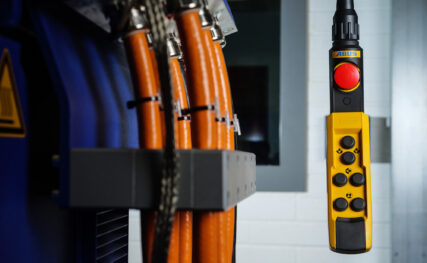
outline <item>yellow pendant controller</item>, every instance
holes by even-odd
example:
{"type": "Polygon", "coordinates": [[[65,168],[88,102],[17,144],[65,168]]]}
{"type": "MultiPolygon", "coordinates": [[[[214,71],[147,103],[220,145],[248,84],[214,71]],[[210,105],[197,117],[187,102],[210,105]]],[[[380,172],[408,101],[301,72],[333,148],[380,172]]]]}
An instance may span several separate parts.
{"type": "Polygon", "coordinates": [[[350,254],[368,252],[372,244],[372,216],[370,172],[369,118],[363,111],[364,104],[363,99],[363,51],[358,42],[359,38],[359,31],[358,18],[354,8],[353,0],[338,0],[332,29],[333,45],[330,51],[330,79],[331,113],[327,119],[327,172],[329,240],[331,249],[336,252],[350,254]]]}

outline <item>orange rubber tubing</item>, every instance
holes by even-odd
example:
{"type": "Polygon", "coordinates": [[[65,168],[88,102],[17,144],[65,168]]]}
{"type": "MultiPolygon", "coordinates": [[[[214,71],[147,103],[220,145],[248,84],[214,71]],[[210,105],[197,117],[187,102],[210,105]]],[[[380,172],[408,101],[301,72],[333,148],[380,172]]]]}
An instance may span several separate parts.
{"type": "MultiPolygon", "coordinates": [[[[188,104],[186,91],[183,77],[179,62],[176,58],[169,60],[172,81],[174,90],[174,95],[175,101],[179,101],[182,110],[188,108],[188,104]]],[[[182,121],[177,121],[177,125],[176,125],[178,132],[177,149],[192,149],[191,136],[191,128],[189,120],[184,120],[182,121]]]]}
{"type": "Polygon", "coordinates": [[[179,225],[180,229],[179,244],[179,252],[180,250],[179,259],[179,263],[191,263],[193,255],[193,213],[190,211],[179,211],[179,225]]]}
{"type": "MultiPolygon", "coordinates": [[[[204,45],[202,28],[198,14],[198,9],[191,9],[178,14],[175,18],[178,28],[180,37],[183,44],[183,49],[187,72],[188,90],[191,107],[213,105],[215,102],[215,94],[212,94],[212,74],[209,70],[209,61],[207,55],[207,47],[204,45]]],[[[218,217],[215,212],[203,212],[195,214],[195,235],[196,240],[194,252],[194,259],[196,263],[218,263],[218,246],[217,242],[218,226],[218,217]]],[[[204,110],[193,112],[192,115],[191,130],[193,147],[201,149],[217,149],[217,132],[215,118],[215,112],[204,110]]]]}
{"type": "MultiPolygon", "coordinates": [[[[218,69],[219,65],[215,59],[214,43],[213,42],[211,33],[209,29],[203,29],[203,38],[204,44],[207,48],[206,51],[206,55],[209,62],[208,64],[209,70],[212,75],[212,93],[214,94],[215,102],[218,102],[219,109],[215,109],[219,112],[220,117],[225,116],[225,106],[221,100],[220,87],[221,83],[220,82],[220,73],[218,69]]],[[[218,120],[216,121],[217,127],[217,149],[225,149],[226,145],[226,127],[224,122],[218,120]]]]}
{"type": "MultiPolygon", "coordinates": [[[[159,93],[161,98],[160,76],[159,78],[158,67],[158,66],[155,52],[153,48],[150,48],[149,50],[152,63],[154,71],[155,79],[155,84],[159,93]]],[[[162,136],[163,140],[162,141],[164,146],[166,139],[165,120],[164,111],[162,110],[161,109],[160,113],[162,132],[162,136]]]]}
{"type": "Polygon", "coordinates": [[[168,255],[168,259],[167,262],[170,263],[179,263],[180,249],[180,231],[181,233],[180,224],[180,218],[178,215],[179,212],[176,212],[174,218],[170,239],[168,255]]]}
{"type": "MultiPolygon", "coordinates": [[[[179,263],[192,263],[193,229],[193,213],[190,211],[178,211],[175,218],[179,220],[179,263]]],[[[182,110],[188,108],[188,104],[186,91],[181,69],[178,59],[174,58],[170,60],[170,71],[174,92],[175,101],[179,101],[182,110]]],[[[190,120],[177,120],[176,124],[177,136],[177,149],[192,149],[191,138],[191,133],[190,120]]]]}
{"type": "MultiPolygon", "coordinates": [[[[203,29],[205,45],[208,47],[207,51],[208,55],[209,63],[211,67],[211,71],[213,76],[213,83],[215,95],[218,101],[219,120],[217,120],[218,142],[218,149],[227,149],[227,127],[225,122],[221,121],[221,117],[225,117],[226,111],[226,95],[222,86],[221,88],[222,83],[220,74],[221,74],[219,61],[216,57],[216,53],[213,40],[212,39],[212,35],[209,29],[203,29]]],[[[218,263],[232,263],[228,259],[229,246],[234,244],[229,244],[228,236],[229,230],[227,223],[227,212],[216,212],[218,219],[218,236],[217,240],[218,244],[218,263]]]]}
{"type": "MultiPolygon", "coordinates": [[[[225,99],[224,100],[225,109],[228,114],[230,121],[233,121],[233,114],[232,99],[230,86],[225,59],[223,53],[222,48],[219,42],[213,42],[214,46],[215,58],[219,66],[218,68],[220,72],[219,76],[220,76],[221,89],[220,94],[223,95],[219,98],[225,99]]],[[[227,134],[226,148],[229,150],[235,150],[234,139],[234,127],[230,126],[228,130],[227,134]]]]}
{"type": "Polygon", "coordinates": [[[141,223],[142,231],[141,229],[142,234],[141,239],[143,250],[143,262],[146,262],[151,263],[152,257],[152,253],[154,245],[154,240],[156,221],[156,213],[152,211],[144,211],[141,215],[141,223]]]}
{"type": "MultiPolygon", "coordinates": [[[[206,48],[203,42],[203,35],[197,9],[193,9],[185,12],[175,18],[179,31],[179,33],[183,46],[182,45],[185,60],[187,77],[188,90],[191,107],[213,105],[215,101],[214,94],[211,93],[212,78],[209,63],[206,56],[206,48]]],[[[203,111],[197,111],[192,113],[192,124],[191,126],[193,147],[201,149],[217,149],[217,132],[215,124],[215,113],[212,111],[205,110],[203,111]]]]}
{"type": "MultiPolygon", "coordinates": [[[[146,30],[136,30],[125,36],[124,41],[127,53],[128,60],[134,84],[135,98],[144,98],[148,97],[159,96],[158,87],[156,84],[156,77],[146,37],[146,30]]],[[[140,148],[149,149],[161,149],[163,145],[162,129],[159,104],[156,100],[139,104],[137,108],[139,135],[139,142],[140,148]]],[[[155,212],[151,211],[144,211],[141,216],[143,248],[144,262],[150,263],[154,241],[155,221],[155,212]]]]}
{"type": "MultiPolygon", "coordinates": [[[[220,79],[220,101],[225,107],[225,111],[231,121],[233,120],[233,116],[232,99],[231,92],[227,70],[225,60],[223,53],[222,48],[219,42],[213,42],[214,47],[213,47],[215,59],[218,66],[219,73],[220,79]]],[[[232,258],[234,242],[234,234],[235,214],[235,210],[236,209],[232,208],[226,212],[227,238],[227,246],[228,250],[227,254],[227,262],[231,262],[232,258]]],[[[235,150],[234,137],[234,127],[230,125],[230,126],[226,133],[226,149],[231,150],[235,150]]]]}
{"type": "MultiPolygon", "coordinates": [[[[136,99],[150,97],[159,96],[159,95],[155,81],[155,74],[152,67],[152,64],[148,49],[148,44],[146,40],[144,31],[134,31],[124,38],[130,69],[132,74],[135,97],[136,99]]],[[[137,108],[139,135],[139,142],[140,148],[149,149],[161,149],[163,145],[162,142],[161,126],[159,104],[156,100],[139,104],[137,108]]]]}

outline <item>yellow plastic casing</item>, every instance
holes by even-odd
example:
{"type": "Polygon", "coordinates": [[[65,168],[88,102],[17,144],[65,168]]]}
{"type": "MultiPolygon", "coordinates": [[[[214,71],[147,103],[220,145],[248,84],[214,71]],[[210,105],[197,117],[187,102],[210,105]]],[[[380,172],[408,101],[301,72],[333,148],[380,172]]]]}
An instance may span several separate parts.
{"type": "Polygon", "coordinates": [[[330,114],[327,119],[327,177],[328,199],[328,213],[329,235],[330,246],[332,250],[336,250],[336,223],[337,217],[344,218],[364,218],[365,226],[365,237],[366,251],[370,251],[372,244],[372,216],[371,193],[370,166],[369,118],[364,112],[340,112],[330,114]],[[341,197],[344,198],[350,203],[355,197],[363,198],[366,202],[366,208],[364,211],[356,212],[349,207],[345,210],[341,212],[335,210],[333,206],[334,200],[341,197]],[[361,173],[365,175],[365,184],[357,187],[353,186],[348,182],[345,186],[339,187],[334,185],[332,180],[333,176],[338,173],[344,173],[350,180],[350,176],[355,173],[361,173]],[[343,164],[340,159],[342,152],[351,151],[356,155],[356,161],[350,165],[343,164]],[[350,149],[343,149],[340,144],[341,139],[347,135],[352,136],[355,140],[355,146],[350,149]]]}

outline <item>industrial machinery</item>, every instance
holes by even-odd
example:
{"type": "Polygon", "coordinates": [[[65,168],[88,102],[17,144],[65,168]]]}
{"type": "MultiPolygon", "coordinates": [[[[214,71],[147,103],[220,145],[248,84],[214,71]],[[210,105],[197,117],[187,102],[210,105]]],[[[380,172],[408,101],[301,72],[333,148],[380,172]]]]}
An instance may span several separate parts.
{"type": "Polygon", "coordinates": [[[255,154],[234,151],[234,136],[238,122],[232,106],[231,94],[225,61],[222,51],[225,41],[222,29],[233,22],[226,1],[169,0],[77,1],[13,1],[1,2],[0,37],[1,66],[0,71],[0,225],[1,261],[9,262],[128,262],[129,209],[141,209],[142,246],[144,262],[188,263],[193,262],[233,262],[235,246],[235,205],[255,192],[255,154]]]}
{"type": "Polygon", "coordinates": [[[327,171],[329,239],[331,250],[342,253],[362,253],[370,250],[372,242],[372,217],[370,171],[369,116],[364,113],[363,88],[363,51],[358,42],[359,38],[359,31],[358,18],[354,8],[353,0],[337,0],[337,9],[333,19],[334,23],[332,29],[333,46],[330,51],[330,93],[331,113],[327,119],[327,171]]]}
{"type": "MultiPolygon", "coordinates": [[[[235,150],[235,133],[240,134],[238,118],[233,109],[231,90],[222,48],[225,44],[225,34],[236,31],[226,0],[111,0],[87,1],[7,0],[0,3],[0,242],[1,262],[128,262],[129,209],[139,209],[141,213],[142,247],[144,263],[230,263],[235,261],[236,205],[256,191],[255,154],[235,150]]],[[[338,0],[333,29],[333,46],[330,52],[331,114],[327,120],[327,162],[329,237],[332,250],[343,253],[359,253],[369,251],[372,237],[369,142],[369,118],[363,111],[363,51],[358,44],[359,28],[353,0],[338,0]]]]}

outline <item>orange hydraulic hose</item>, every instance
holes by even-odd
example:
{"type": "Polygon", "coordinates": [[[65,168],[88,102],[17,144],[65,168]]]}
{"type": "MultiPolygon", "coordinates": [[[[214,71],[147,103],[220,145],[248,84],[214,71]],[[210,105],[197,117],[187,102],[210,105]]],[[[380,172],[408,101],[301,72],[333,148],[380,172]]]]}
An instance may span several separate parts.
{"type": "MultiPolygon", "coordinates": [[[[226,149],[227,138],[227,128],[225,122],[221,120],[224,115],[224,118],[226,113],[225,94],[221,85],[220,66],[219,62],[216,58],[216,54],[213,41],[212,36],[210,29],[205,29],[203,30],[205,45],[208,47],[207,52],[210,66],[213,77],[213,84],[214,88],[215,96],[218,102],[216,106],[218,106],[216,119],[217,123],[218,139],[218,149],[226,149]]],[[[230,244],[228,244],[228,236],[227,213],[223,212],[216,212],[218,219],[218,236],[217,240],[218,244],[218,263],[229,263],[232,262],[227,260],[228,256],[228,252],[230,244]]]]}
{"type": "MultiPolygon", "coordinates": [[[[222,48],[219,42],[214,42],[214,46],[215,58],[219,66],[218,68],[220,72],[221,91],[220,94],[224,95],[221,96],[224,100],[225,109],[227,114],[230,121],[233,121],[233,112],[231,92],[228,75],[227,71],[226,64],[223,53],[222,48]]],[[[233,150],[235,149],[234,140],[234,128],[231,124],[227,131],[226,149],[233,150]]]]}
{"type": "MultiPolygon", "coordinates": [[[[214,94],[211,93],[212,78],[209,69],[208,61],[206,55],[206,48],[203,42],[203,35],[197,9],[193,9],[185,12],[175,18],[178,26],[180,37],[183,43],[183,49],[187,71],[187,82],[191,108],[214,105],[215,99],[214,94]]],[[[201,149],[216,149],[217,145],[217,132],[215,124],[215,115],[214,111],[208,110],[192,111],[192,135],[193,147],[201,149]]]]}
{"type": "MultiPolygon", "coordinates": [[[[233,119],[233,113],[231,93],[227,70],[225,61],[221,45],[218,41],[213,43],[214,47],[213,48],[216,60],[218,67],[220,79],[220,89],[221,87],[220,96],[220,101],[224,106],[225,110],[225,114],[228,114],[228,118],[231,122],[233,119]]],[[[226,211],[227,241],[227,262],[231,262],[232,260],[234,240],[235,208],[231,208],[230,210],[226,211]]],[[[234,137],[234,128],[231,124],[226,133],[226,149],[231,150],[235,150],[234,137]]]]}
{"type": "MultiPolygon", "coordinates": [[[[151,59],[153,66],[154,69],[157,69],[157,62],[156,55],[154,49],[150,48],[149,50],[151,59]]],[[[154,70],[155,78],[156,88],[157,86],[160,91],[160,79],[159,75],[158,70],[154,70]]]]}
{"type": "Polygon", "coordinates": [[[156,213],[152,211],[144,211],[141,215],[141,220],[142,234],[141,239],[143,250],[143,262],[146,262],[151,263],[152,257],[152,253],[154,245],[154,240],[156,221],[156,213]]]}
{"type": "MultiPolygon", "coordinates": [[[[192,243],[193,233],[193,215],[191,211],[178,211],[175,217],[175,220],[179,220],[179,263],[192,263],[192,249],[193,241],[192,243]]],[[[170,60],[170,70],[174,93],[175,101],[178,101],[182,109],[188,109],[188,104],[186,90],[182,73],[178,59],[174,58],[170,60]]],[[[178,119],[176,124],[178,134],[177,139],[177,149],[191,149],[192,146],[191,141],[191,134],[190,119],[178,119]]]]}
{"type": "MultiPolygon", "coordinates": [[[[178,28],[180,37],[183,44],[183,49],[187,71],[188,89],[191,108],[201,108],[215,104],[215,94],[212,94],[212,75],[209,71],[209,62],[206,52],[207,48],[204,44],[203,38],[203,34],[198,13],[198,9],[191,9],[178,14],[175,18],[178,28]]],[[[198,213],[195,222],[195,236],[196,240],[195,253],[195,263],[218,263],[218,250],[217,241],[218,219],[215,212],[198,213]]],[[[192,112],[192,131],[193,147],[201,149],[217,149],[217,132],[214,112],[210,110],[198,110],[192,112]]]]}
{"type": "Polygon", "coordinates": [[[192,262],[193,250],[193,213],[190,211],[180,211],[179,214],[179,224],[180,229],[179,246],[179,252],[180,250],[179,258],[179,262],[182,263],[190,263],[192,262]]]}
{"type": "Polygon", "coordinates": [[[208,64],[209,70],[212,75],[212,91],[214,95],[215,101],[218,105],[215,105],[220,108],[215,110],[219,113],[219,116],[216,116],[217,132],[218,135],[217,144],[218,149],[225,149],[225,145],[226,141],[225,139],[226,131],[225,123],[221,121],[221,116],[225,116],[225,106],[222,102],[221,104],[220,84],[221,86],[218,65],[215,59],[214,45],[211,34],[210,29],[203,29],[203,38],[204,44],[207,48],[206,51],[207,58],[209,62],[208,64]]]}
{"type": "MultiPolygon", "coordinates": [[[[126,47],[130,69],[131,70],[134,86],[135,99],[144,98],[156,97],[159,95],[155,81],[155,77],[150,56],[148,50],[148,44],[146,40],[144,31],[133,31],[124,38],[124,42],[126,47]]],[[[148,149],[162,149],[162,140],[161,127],[159,105],[157,101],[152,100],[138,104],[137,107],[138,123],[139,133],[139,144],[141,148],[148,149]]]]}
{"type": "MultiPolygon", "coordinates": [[[[146,30],[136,30],[125,36],[124,41],[127,53],[130,68],[134,84],[135,96],[136,99],[150,98],[159,96],[155,73],[152,62],[146,37],[146,30]]],[[[140,103],[137,107],[139,134],[139,140],[140,148],[149,149],[161,149],[163,145],[162,138],[160,111],[158,102],[152,100],[140,103]]],[[[155,218],[155,212],[145,212],[141,215],[144,262],[151,263],[151,254],[154,242],[155,218]]]]}
{"type": "Polygon", "coordinates": [[[225,221],[226,228],[227,238],[226,236],[227,244],[227,262],[230,263],[232,262],[234,244],[235,220],[235,207],[234,207],[226,211],[225,210],[226,223],[225,221]]]}
{"type": "Polygon", "coordinates": [[[167,262],[170,263],[179,263],[180,251],[180,231],[181,233],[180,224],[180,217],[177,215],[181,212],[176,212],[174,218],[170,239],[168,255],[168,259],[167,262]]]}
{"type": "MultiPolygon", "coordinates": [[[[152,63],[154,71],[155,79],[155,83],[157,88],[160,94],[160,79],[158,71],[158,66],[155,52],[153,48],[150,48],[149,50],[152,63]]],[[[166,138],[165,133],[166,135],[165,118],[164,113],[161,109],[160,113],[161,123],[162,136],[163,140],[162,141],[164,146],[166,138]]],[[[161,93],[160,96],[161,98],[161,93]]]]}
{"type": "MultiPolygon", "coordinates": [[[[178,59],[175,58],[170,60],[171,78],[173,83],[174,93],[175,100],[179,102],[181,106],[181,109],[188,109],[188,104],[186,91],[183,77],[178,59]]],[[[177,144],[177,148],[182,149],[191,149],[192,145],[191,140],[191,131],[190,120],[182,120],[177,122],[178,137],[177,144]]]]}

